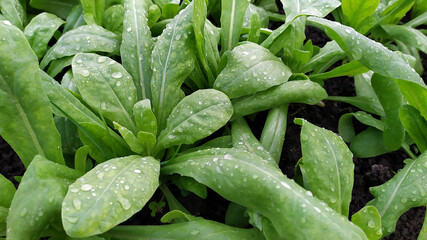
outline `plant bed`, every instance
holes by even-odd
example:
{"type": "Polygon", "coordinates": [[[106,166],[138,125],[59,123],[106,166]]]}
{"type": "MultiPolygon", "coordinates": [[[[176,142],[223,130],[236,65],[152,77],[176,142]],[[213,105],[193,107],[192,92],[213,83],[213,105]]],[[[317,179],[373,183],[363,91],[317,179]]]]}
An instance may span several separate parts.
{"type": "Polygon", "coordinates": [[[0,233],[9,239],[182,239],[424,239],[426,233],[422,230],[426,201],[425,188],[427,122],[425,72],[426,62],[425,9],[422,1],[392,4],[363,1],[356,7],[352,1],[300,1],[298,7],[288,1],[259,0],[252,3],[234,0],[200,1],[82,1],[60,8],[40,0],[22,6],[20,2],[11,0],[0,6],[0,36],[4,44],[0,46],[0,105],[1,135],[14,149],[1,139],[0,181],[3,196],[0,200],[0,233]],[[368,9],[361,15],[358,8],[368,9]]]}

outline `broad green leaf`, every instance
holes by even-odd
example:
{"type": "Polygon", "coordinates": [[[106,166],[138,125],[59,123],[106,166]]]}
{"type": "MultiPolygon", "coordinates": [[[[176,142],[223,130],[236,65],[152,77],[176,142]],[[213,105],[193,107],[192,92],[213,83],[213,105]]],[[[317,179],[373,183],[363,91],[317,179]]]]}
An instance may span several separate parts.
{"type": "Polygon", "coordinates": [[[74,155],[77,149],[82,146],[78,133],[77,128],[73,123],[66,118],[57,116],[54,116],[54,119],[55,125],[61,137],[62,149],[63,153],[67,155],[74,155]]]}
{"type": "Polygon", "coordinates": [[[0,21],[0,107],[0,119],[1,123],[0,128],[0,133],[5,140],[11,145],[20,157],[25,166],[28,166],[35,155],[42,155],[57,163],[65,163],[60,149],[61,143],[60,136],[57,131],[54,124],[51,110],[49,100],[43,90],[39,74],[38,61],[36,56],[33,52],[24,35],[21,31],[6,20],[7,21],[0,21]]]}
{"type": "Polygon", "coordinates": [[[313,105],[326,98],[328,93],[318,84],[308,80],[298,80],[296,81],[291,81],[252,95],[238,98],[232,100],[234,111],[233,119],[234,118],[276,107],[290,103],[303,103],[313,105]]]}
{"type": "Polygon", "coordinates": [[[280,85],[288,80],[292,73],[290,69],[278,58],[273,55],[266,49],[256,44],[248,42],[235,48],[231,51],[227,53],[227,65],[218,76],[214,84],[215,89],[221,90],[223,92],[230,98],[236,98],[262,91],[274,86],[280,85]]]}
{"type": "Polygon", "coordinates": [[[286,16],[286,21],[290,21],[299,15],[310,15],[320,17],[324,17],[342,4],[336,0],[319,0],[315,1],[307,0],[281,0],[286,16]]]}
{"type": "Polygon", "coordinates": [[[190,240],[201,240],[220,239],[237,240],[241,239],[256,240],[262,240],[264,239],[261,232],[255,228],[249,229],[236,228],[217,222],[209,220],[205,220],[201,218],[194,219],[196,220],[165,225],[151,226],[119,226],[108,232],[112,240],[127,240],[150,239],[159,239],[190,240]]]}
{"type": "Polygon", "coordinates": [[[84,16],[83,9],[80,3],[79,5],[74,6],[69,14],[66,19],[66,24],[65,22],[63,33],[64,33],[77,28],[81,26],[86,24],[84,20],[84,16]]]}
{"type": "Polygon", "coordinates": [[[63,20],[52,14],[44,12],[34,17],[30,22],[25,28],[24,33],[35,54],[36,54],[39,59],[41,59],[47,49],[50,40],[61,25],[65,23],[63,20]]]}
{"type": "Polygon", "coordinates": [[[317,81],[332,78],[343,76],[352,76],[361,74],[369,71],[369,69],[364,66],[357,61],[352,61],[350,62],[342,65],[335,68],[330,71],[323,73],[309,75],[309,78],[314,81],[317,81]]]}
{"type": "Polygon", "coordinates": [[[96,24],[100,26],[102,25],[103,16],[105,8],[105,0],[80,0],[80,2],[83,8],[84,14],[84,18],[87,24],[96,24]]]}
{"type": "Polygon", "coordinates": [[[344,57],[346,54],[340,47],[337,43],[336,41],[329,41],[331,42],[327,42],[325,46],[319,50],[319,52],[310,59],[307,64],[303,67],[302,72],[309,72],[314,70],[313,74],[314,73],[320,73],[326,70],[333,64],[344,57]]]}
{"type": "Polygon", "coordinates": [[[373,127],[369,127],[354,137],[351,142],[350,148],[354,155],[359,158],[364,158],[373,157],[390,152],[384,145],[383,136],[382,131],[379,130],[373,127]]]}
{"type": "Polygon", "coordinates": [[[0,175],[0,193],[1,191],[0,200],[0,206],[2,207],[9,208],[16,191],[15,187],[11,181],[10,181],[1,174],[0,175]]]}
{"type": "Polygon", "coordinates": [[[381,238],[382,237],[381,222],[381,217],[379,214],[378,210],[373,206],[366,206],[356,213],[352,215],[351,220],[351,221],[362,229],[370,240],[377,240],[381,238]]]}
{"type": "Polygon", "coordinates": [[[56,15],[64,19],[66,18],[71,11],[73,7],[79,3],[79,0],[30,0],[30,6],[37,9],[43,10],[56,15]]]}
{"type": "MultiPolygon", "coordinates": [[[[92,112],[75,97],[65,88],[60,85],[52,78],[42,71],[40,69],[40,73],[42,77],[42,82],[44,90],[52,103],[54,112],[57,116],[66,117],[74,123],[81,131],[82,129],[94,135],[95,139],[99,140],[101,145],[113,151],[122,156],[130,152],[125,142],[117,133],[110,129],[106,130],[104,123],[92,112]]],[[[91,149],[91,156],[95,158],[92,154],[97,151],[98,147],[82,132],[80,135],[80,139],[85,145],[89,145],[91,149]]],[[[105,158],[101,158],[97,161],[105,161],[105,158]]]]}
{"type": "Polygon", "coordinates": [[[421,116],[419,111],[413,107],[409,105],[403,105],[400,109],[399,116],[401,121],[407,132],[415,142],[420,151],[420,152],[424,152],[427,148],[427,123],[425,119],[421,116]]]}
{"type": "Polygon", "coordinates": [[[36,240],[40,239],[40,235],[50,224],[54,224],[60,221],[61,209],[61,205],[69,184],[70,184],[81,175],[78,171],[69,168],[52,162],[38,155],[32,161],[24,175],[12,202],[8,217],[7,226],[7,239],[21,239],[36,240]]]}
{"type": "Polygon", "coordinates": [[[64,57],[68,56],[72,56],[78,53],[83,52],[92,52],[96,51],[117,54],[119,53],[120,38],[112,32],[108,31],[101,27],[96,25],[85,25],[75,29],[67,32],[59,38],[55,45],[50,48],[44,57],[39,66],[43,69],[53,60],[64,57]]]}
{"type": "Polygon", "coordinates": [[[105,10],[103,18],[103,26],[108,30],[118,35],[122,35],[123,27],[124,13],[125,11],[123,5],[118,4],[112,6],[105,10]]]}
{"type": "Polygon", "coordinates": [[[133,106],[133,114],[138,131],[143,131],[151,133],[155,136],[157,135],[157,125],[156,118],[151,108],[151,103],[149,99],[145,99],[138,102],[133,106]]]}
{"type": "Polygon", "coordinates": [[[137,90],[138,99],[140,100],[145,99],[151,99],[151,91],[150,86],[152,74],[152,71],[150,67],[151,61],[151,53],[153,49],[153,43],[149,29],[147,20],[148,12],[148,0],[139,1],[137,0],[126,0],[124,4],[125,8],[125,15],[123,25],[122,43],[120,49],[122,62],[125,69],[129,72],[132,77],[137,90]]]}
{"type": "Polygon", "coordinates": [[[232,50],[238,43],[243,23],[244,15],[247,8],[249,4],[249,0],[221,0],[221,52],[223,53],[227,51],[232,50]]]}
{"type": "Polygon", "coordinates": [[[275,167],[278,167],[278,165],[271,155],[262,145],[254,135],[246,122],[243,118],[238,118],[232,122],[232,127],[231,131],[233,144],[233,148],[240,149],[250,152],[259,156],[264,162],[269,164],[275,167]]]}
{"type": "Polygon", "coordinates": [[[344,216],[348,216],[353,186],[354,165],[352,159],[353,155],[343,140],[339,136],[332,132],[323,128],[318,127],[302,119],[296,119],[295,122],[302,126],[301,135],[301,146],[303,158],[299,165],[301,171],[304,179],[304,182],[317,198],[324,200],[333,209],[344,216]]]}
{"type": "Polygon", "coordinates": [[[176,145],[185,144],[191,144],[210,135],[217,130],[225,125],[232,115],[233,109],[230,101],[226,95],[219,91],[211,89],[204,90],[199,90],[186,97],[175,107],[167,120],[166,128],[160,133],[154,152],[176,145]]]}
{"type": "Polygon", "coordinates": [[[152,54],[152,62],[151,66],[153,70],[153,75],[151,81],[151,86],[153,110],[156,115],[159,130],[164,129],[166,125],[166,120],[173,109],[184,96],[184,94],[180,88],[186,77],[193,71],[195,55],[194,48],[194,41],[192,19],[192,14],[193,6],[190,4],[174,18],[172,22],[168,24],[166,28],[159,37],[152,54]]]}
{"type": "Polygon", "coordinates": [[[287,125],[287,121],[288,105],[284,103],[284,105],[271,109],[268,114],[261,134],[260,141],[262,145],[271,155],[274,159],[277,164],[278,164],[281,158],[281,155],[285,138],[286,129],[287,125]]]}
{"type": "Polygon", "coordinates": [[[395,79],[400,79],[406,82],[412,82],[417,84],[426,89],[425,85],[420,77],[400,56],[384,47],[383,45],[368,38],[357,32],[352,28],[324,19],[313,17],[309,17],[308,19],[311,23],[324,29],[328,36],[335,40],[348,55],[376,73],[388,77],[395,79]]]}
{"type": "Polygon", "coordinates": [[[65,231],[72,237],[80,238],[102,233],[108,230],[131,217],[134,214],[141,209],[154,193],[159,184],[159,172],[160,166],[158,161],[151,157],[143,157],[134,155],[128,157],[112,159],[97,166],[70,185],[62,205],[62,221],[65,231]]]}
{"type": "Polygon", "coordinates": [[[396,40],[398,40],[410,46],[413,46],[427,54],[427,36],[419,31],[413,28],[401,25],[382,25],[381,27],[386,31],[389,36],[396,40]]]}
{"type": "Polygon", "coordinates": [[[344,102],[355,106],[365,111],[381,116],[385,116],[384,110],[382,106],[377,102],[375,98],[368,97],[362,96],[349,97],[337,96],[329,96],[326,100],[339,101],[344,102]]]}
{"type": "Polygon", "coordinates": [[[133,119],[132,109],[137,100],[136,89],[131,77],[121,65],[108,57],[90,53],[82,53],[77,55],[73,59],[72,66],[75,83],[85,102],[95,109],[99,109],[100,113],[107,118],[118,123],[135,133],[137,132],[136,126],[133,119]]]}
{"type": "Polygon", "coordinates": [[[367,113],[362,111],[357,111],[359,112],[351,113],[347,113],[342,115],[339,120],[338,125],[338,131],[341,137],[347,142],[351,142],[355,135],[355,130],[354,130],[352,118],[354,117],[360,122],[364,124],[375,128],[381,131],[385,130],[384,129],[384,122],[375,118],[371,115],[367,113]]]}
{"type": "Polygon", "coordinates": [[[4,18],[17,27],[22,30],[26,24],[27,18],[26,13],[21,3],[21,1],[17,0],[1,0],[0,3],[0,11],[2,14],[4,18]]]}
{"type": "Polygon", "coordinates": [[[375,198],[367,204],[370,205],[375,206],[378,210],[381,217],[382,229],[385,237],[394,231],[398,218],[404,213],[411,208],[421,206],[427,204],[427,200],[425,197],[427,190],[426,188],[427,184],[427,179],[424,174],[427,170],[427,153],[424,153],[414,160],[406,160],[406,166],[397,173],[393,178],[382,185],[370,188],[370,191],[375,198]]]}
{"type": "Polygon", "coordinates": [[[344,20],[345,24],[350,26],[354,28],[355,29],[359,29],[359,25],[367,18],[371,16],[375,11],[380,1],[381,0],[343,0],[341,6],[342,12],[344,16],[344,20]]]}
{"type": "Polygon", "coordinates": [[[401,147],[405,137],[405,131],[399,117],[399,110],[401,106],[403,101],[403,97],[396,82],[389,78],[374,73],[371,80],[372,87],[377,95],[380,102],[383,107],[385,114],[385,123],[383,133],[383,138],[385,147],[390,150],[396,150],[401,147]]]}
{"type": "Polygon", "coordinates": [[[63,69],[71,65],[73,57],[74,56],[67,56],[69,57],[65,57],[54,60],[51,62],[46,72],[49,76],[54,77],[56,76],[63,71],[63,69]]]}
{"type": "Polygon", "coordinates": [[[325,204],[312,196],[311,192],[305,190],[288,178],[278,169],[266,163],[256,155],[242,150],[232,149],[210,149],[180,156],[168,162],[162,169],[162,173],[167,174],[177,173],[184,176],[188,176],[193,178],[217,192],[225,198],[259,213],[269,219],[278,233],[283,237],[290,239],[367,239],[362,230],[352,224],[325,204]]]}

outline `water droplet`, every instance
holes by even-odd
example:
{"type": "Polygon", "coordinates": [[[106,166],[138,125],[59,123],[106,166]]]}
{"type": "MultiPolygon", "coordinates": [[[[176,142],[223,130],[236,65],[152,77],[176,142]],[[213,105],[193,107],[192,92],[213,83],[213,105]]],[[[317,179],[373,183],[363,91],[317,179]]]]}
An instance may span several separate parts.
{"type": "Polygon", "coordinates": [[[66,220],[71,223],[76,223],[78,221],[78,217],[66,217],[66,220]]]}
{"type": "Polygon", "coordinates": [[[122,84],[121,83],[120,81],[117,81],[115,85],[118,87],[122,84]]]}
{"type": "Polygon", "coordinates": [[[104,63],[107,59],[107,57],[102,56],[98,57],[98,61],[97,59],[98,63],[104,63]]]}
{"type": "Polygon", "coordinates": [[[124,188],[125,190],[129,190],[130,186],[129,188],[129,185],[125,185],[124,188]]]}
{"type": "Polygon", "coordinates": [[[134,172],[139,174],[140,172],[141,174],[141,170],[139,169],[135,169],[134,172]]]}
{"type": "Polygon", "coordinates": [[[191,235],[195,236],[199,234],[200,232],[200,230],[195,229],[190,232],[191,234],[191,235]]]}
{"type": "Polygon", "coordinates": [[[122,207],[124,210],[128,210],[131,206],[130,202],[126,199],[124,198],[119,198],[119,202],[122,207]]]}
{"type": "Polygon", "coordinates": [[[99,172],[101,173],[97,174],[97,177],[101,180],[102,180],[105,174],[104,172],[99,172]]]}
{"type": "Polygon", "coordinates": [[[375,227],[375,224],[373,220],[369,220],[368,225],[368,227],[373,228],[375,227]]]}
{"type": "Polygon", "coordinates": [[[117,79],[122,77],[122,73],[120,72],[115,72],[113,73],[112,73],[111,77],[112,75],[112,77],[117,79]]]}
{"type": "Polygon", "coordinates": [[[5,20],[2,22],[6,25],[12,25],[10,21],[6,20],[5,20]]]}
{"type": "Polygon", "coordinates": [[[130,28],[129,26],[126,30],[129,32],[132,30],[131,26],[130,28]]]}
{"type": "Polygon", "coordinates": [[[74,206],[76,210],[80,210],[81,208],[81,201],[78,199],[73,199],[73,206],[74,206]]]}
{"type": "Polygon", "coordinates": [[[302,223],[305,223],[306,222],[306,218],[304,217],[302,217],[301,220],[302,223]]]}
{"type": "Polygon", "coordinates": [[[23,217],[27,214],[28,211],[27,208],[26,208],[22,209],[22,211],[20,212],[20,216],[23,217]]]}
{"type": "Polygon", "coordinates": [[[85,77],[87,77],[91,74],[90,73],[88,70],[84,69],[81,71],[81,75],[85,77]]]}
{"type": "Polygon", "coordinates": [[[76,189],[71,189],[70,191],[74,193],[76,193],[80,190],[76,189]]]}
{"type": "Polygon", "coordinates": [[[180,40],[181,38],[181,34],[177,34],[176,36],[176,40],[180,40]]]}
{"type": "Polygon", "coordinates": [[[85,184],[81,186],[81,190],[86,191],[88,191],[92,189],[92,185],[88,184],[85,184]]]}
{"type": "Polygon", "coordinates": [[[100,106],[101,109],[103,110],[107,110],[106,103],[104,102],[102,102],[100,106]]]}
{"type": "Polygon", "coordinates": [[[351,33],[351,30],[347,28],[346,27],[345,32],[350,33],[351,33]]]}

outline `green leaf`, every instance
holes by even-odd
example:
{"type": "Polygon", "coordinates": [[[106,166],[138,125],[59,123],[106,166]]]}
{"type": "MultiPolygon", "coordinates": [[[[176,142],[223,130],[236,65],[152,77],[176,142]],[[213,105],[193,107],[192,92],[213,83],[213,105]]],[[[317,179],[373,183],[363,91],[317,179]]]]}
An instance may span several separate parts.
{"type": "Polygon", "coordinates": [[[26,13],[20,1],[18,0],[1,0],[0,3],[0,11],[2,14],[4,18],[17,27],[22,30],[26,24],[27,19],[26,13]]]}
{"type": "Polygon", "coordinates": [[[171,3],[174,4],[179,4],[179,0],[153,0],[153,2],[161,8],[163,8],[165,4],[171,3]]]}
{"type": "Polygon", "coordinates": [[[324,73],[316,74],[309,75],[309,78],[314,81],[317,81],[332,78],[343,76],[352,76],[361,74],[369,71],[369,69],[364,66],[357,61],[352,61],[350,62],[339,66],[330,71],[324,73]]]}
{"type": "Polygon", "coordinates": [[[397,84],[398,84],[402,93],[407,101],[420,112],[424,119],[427,119],[427,106],[425,103],[425,99],[427,99],[427,88],[416,83],[415,83],[408,81],[401,80],[397,80],[397,84]]]}
{"type": "Polygon", "coordinates": [[[145,155],[141,153],[145,152],[144,151],[142,146],[135,135],[131,131],[126,128],[122,126],[118,123],[113,121],[115,129],[119,131],[121,135],[124,139],[132,151],[138,154],[145,155]]]}
{"type": "Polygon", "coordinates": [[[89,146],[85,145],[77,149],[76,154],[75,152],[74,167],[75,169],[83,173],[86,173],[88,167],[86,165],[88,158],[87,160],[87,156],[88,154],[90,149],[89,146]]]}
{"type": "Polygon", "coordinates": [[[184,94],[180,88],[185,79],[193,70],[195,57],[192,18],[192,5],[190,4],[167,25],[167,27],[159,37],[152,54],[152,62],[151,66],[153,70],[153,75],[151,81],[152,101],[154,113],[156,114],[158,129],[164,129],[166,125],[166,120],[169,115],[178,102],[183,98],[184,94]]]}
{"type": "Polygon", "coordinates": [[[159,170],[160,166],[158,161],[151,157],[143,157],[135,155],[122,158],[115,158],[98,165],[69,186],[69,188],[62,205],[62,221],[65,231],[72,237],[80,238],[102,233],[108,230],[131,217],[134,214],[141,209],[154,193],[158,186],[159,170]]]}
{"type": "Polygon", "coordinates": [[[124,4],[125,8],[125,15],[123,23],[123,27],[122,44],[120,48],[122,62],[125,69],[129,72],[132,77],[137,90],[138,99],[150,99],[151,95],[150,82],[151,84],[152,71],[150,67],[151,61],[151,53],[153,49],[153,43],[148,26],[147,12],[148,10],[148,0],[139,1],[135,0],[126,0],[124,4]]]}
{"type": "Polygon", "coordinates": [[[243,228],[248,226],[249,224],[249,217],[247,213],[246,214],[247,209],[244,207],[240,205],[233,202],[230,202],[225,217],[225,224],[235,227],[239,227],[243,228]]]}
{"type": "Polygon", "coordinates": [[[151,109],[151,104],[150,100],[146,99],[138,102],[133,106],[133,113],[135,121],[138,131],[143,131],[151,133],[155,136],[157,135],[157,125],[156,118],[152,110],[151,109]]]}
{"type": "Polygon", "coordinates": [[[318,84],[308,80],[300,80],[296,81],[291,81],[252,95],[238,98],[232,100],[234,111],[233,119],[242,116],[272,108],[281,106],[282,105],[290,103],[302,103],[314,105],[327,97],[326,91],[318,84]]]}
{"type": "Polygon", "coordinates": [[[403,97],[396,82],[391,79],[387,77],[382,76],[378,74],[373,74],[371,81],[372,86],[380,101],[383,107],[385,114],[385,123],[383,133],[384,146],[388,149],[393,151],[399,149],[404,141],[405,135],[405,131],[399,117],[399,110],[401,106],[403,101],[403,97]]]}
{"type": "Polygon", "coordinates": [[[107,118],[118,123],[135,133],[137,132],[136,126],[133,120],[132,109],[137,100],[136,89],[131,77],[121,65],[108,57],[90,53],[82,53],[77,55],[73,59],[72,66],[75,83],[86,103],[94,109],[99,109],[100,113],[107,118]]]}
{"type": "Polygon", "coordinates": [[[385,116],[384,110],[382,106],[377,102],[375,98],[368,97],[362,96],[349,97],[337,96],[331,96],[327,97],[327,100],[338,101],[344,102],[350,104],[359,108],[365,111],[381,116],[385,116]]]}
{"type": "Polygon", "coordinates": [[[50,13],[54,14],[64,19],[66,18],[71,11],[73,7],[79,3],[79,1],[77,0],[30,0],[30,6],[37,9],[46,11],[50,13]]]}
{"type": "Polygon", "coordinates": [[[61,148],[61,141],[60,136],[55,127],[49,102],[49,100],[43,90],[38,71],[38,61],[23,33],[17,28],[13,26],[7,21],[0,21],[0,39],[2,39],[0,46],[0,110],[0,134],[14,149],[21,159],[26,167],[37,154],[48,157],[51,160],[58,163],[64,164],[61,148]]]}
{"type": "Polygon", "coordinates": [[[243,25],[242,26],[246,28],[250,28],[252,27],[251,22],[252,17],[258,15],[260,27],[264,28],[268,28],[269,19],[268,16],[267,11],[264,10],[264,9],[253,4],[249,4],[249,5],[246,9],[243,21],[243,25]]]}
{"type": "Polygon", "coordinates": [[[260,35],[261,24],[260,17],[258,13],[255,13],[251,15],[250,22],[250,29],[248,35],[248,41],[256,43],[258,43],[260,35]]]}
{"type": "Polygon", "coordinates": [[[354,173],[353,155],[343,140],[339,136],[332,132],[323,128],[318,127],[310,123],[303,119],[296,119],[295,123],[302,125],[301,136],[302,161],[299,165],[305,182],[317,198],[324,200],[333,209],[344,216],[348,216],[353,187],[354,173]]]}
{"type": "Polygon", "coordinates": [[[327,42],[325,46],[319,50],[319,52],[310,59],[307,64],[303,67],[302,72],[309,72],[314,70],[313,74],[314,73],[318,73],[322,72],[326,70],[334,63],[343,58],[346,54],[340,47],[337,43],[336,41],[329,41],[331,42],[327,42]]]}
{"type": "Polygon", "coordinates": [[[244,229],[232,227],[224,224],[209,220],[205,220],[201,218],[194,219],[196,220],[165,225],[151,226],[119,226],[108,232],[112,240],[125,240],[152,239],[164,239],[187,240],[201,240],[220,239],[237,240],[241,239],[260,240],[264,239],[261,232],[254,228],[250,229],[244,229]]]}
{"type": "Polygon", "coordinates": [[[415,160],[411,161],[406,161],[406,166],[397,173],[393,178],[382,185],[370,188],[370,192],[376,198],[367,204],[370,205],[375,206],[378,210],[381,217],[382,229],[385,237],[394,231],[398,218],[404,213],[411,208],[425,205],[427,202],[425,196],[427,191],[426,186],[427,184],[425,174],[424,174],[427,169],[427,153],[424,153],[415,160]]]}
{"type": "Polygon", "coordinates": [[[71,65],[73,57],[74,56],[67,56],[69,57],[65,57],[54,60],[51,62],[46,72],[50,75],[48,76],[54,77],[56,76],[63,71],[63,69],[71,65]]]}
{"type": "Polygon", "coordinates": [[[342,12],[344,16],[344,23],[354,28],[355,29],[359,29],[359,26],[364,20],[372,15],[380,2],[380,0],[343,0],[341,6],[342,12]]]}
{"type": "Polygon", "coordinates": [[[125,12],[124,7],[121,5],[114,5],[105,10],[103,18],[103,24],[106,29],[118,35],[122,35],[123,27],[124,14],[125,12]]]}
{"type": "Polygon", "coordinates": [[[105,0],[80,0],[80,2],[83,8],[84,14],[84,18],[87,24],[96,24],[100,26],[102,25],[103,16],[105,8],[105,0]]]}
{"type": "Polygon", "coordinates": [[[82,146],[81,142],[78,135],[77,127],[70,121],[66,118],[57,116],[54,116],[54,122],[57,129],[60,134],[61,138],[62,148],[63,153],[67,155],[74,155],[77,149],[82,146]]]}
{"type": "Polygon", "coordinates": [[[230,101],[226,95],[219,91],[211,89],[204,90],[199,90],[186,97],[175,107],[167,120],[166,128],[160,133],[154,152],[176,145],[185,144],[191,144],[210,135],[217,130],[226,124],[232,115],[233,109],[230,101]]]}
{"type": "Polygon", "coordinates": [[[369,127],[354,137],[351,142],[350,148],[354,155],[359,158],[365,158],[377,156],[383,154],[390,152],[384,145],[382,131],[379,130],[373,127],[369,127]]]}
{"type": "Polygon", "coordinates": [[[84,16],[83,9],[80,3],[79,5],[74,6],[69,14],[66,19],[66,24],[65,22],[63,33],[64,33],[77,28],[81,26],[86,24],[84,20],[84,16]]]}
{"type": "MultiPolygon", "coordinates": [[[[218,63],[220,59],[220,55],[219,53],[218,46],[220,39],[220,31],[217,27],[207,20],[205,23],[205,29],[204,33],[205,43],[205,52],[207,55],[207,61],[211,71],[214,75],[214,78],[217,74],[218,63]]],[[[210,82],[210,86],[212,86],[214,82],[210,82]]]]}
{"type": "Polygon", "coordinates": [[[249,5],[249,0],[221,0],[221,52],[223,53],[227,51],[232,50],[238,43],[243,23],[244,15],[246,10],[249,5]]]}
{"type": "Polygon", "coordinates": [[[241,149],[255,154],[259,156],[264,162],[269,164],[275,167],[278,167],[278,165],[269,152],[265,149],[254,135],[246,122],[243,118],[238,118],[232,122],[232,128],[231,130],[233,143],[233,147],[237,149],[241,149]]]}
{"type": "MultiPolygon", "coordinates": [[[[7,222],[7,218],[9,211],[9,209],[4,207],[1,207],[0,205],[0,236],[6,236],[7,222]]],[[[5,238],[0,238],[0,239],[5,240],[5,238]]]]}
{"type": "Polygon", "coordinates": [[[381,222],[381,217],[379,214],[378,209],[373,206],[366,206],[360,210],[351,217],[351,221],[355,224],[362,228],[362,229],[370,240],[377,240],[381,238],[382,237],[381,222]]]}
{"type": "Polygon", "coordinates": [[[221,90],[223,92],[230,98],[236,98],[262,91],[274,86],[280,85],[288,80],[292,73],[290,69],[278,58],[273,55],[266,49],[256,44],[249,42],[246,43],[234,48],[231,52],[227,53],[227,65],[218,76],[214,84],[215,89],[221,90]]]}
{"type": "Polygon", "coordinates": [[[47,49],[50,40],[61,25],[65,23],[63,20],[52,14],[44,12],[34,17],[30,22],[25,28],[24,33],[34,52],[40,60],[47,49]]]}
{"type": "Polygon", "coordinates": [[[357,32],[351,28],[325,19],[310,17],[307,19],[313,24],[322,28],[324,28],[329,37],[335,40],[348,55],[376,73],[388,77],[395,79],[400,79],[406,82],[412,82],[417,84],[424,88],[426,87],[419,75],[397,54],[387,49],[381,44],[370,39],[357,32]]]}
{"type": "Polygon", "coordinates": [[[399,116],[402,123],[410,137],[414,140],[416,144],[420,151],[420,152],[424,152],[427,148],[427,123],[425,119],[421,116],[419,111],[413,107],[409,105],[403,105],[400,109],[399,116]]]}
{"type": "Polygon", "coordinates": [[[315,1],[305,0],[281,0],[286,16],[286,21],[290,21],[299,15],[310,15],[320,17],[324,17],[335,9],[340,6],[340,2],[336,0],[319,0],[315,1]]]}
{"type": "Polygon", "coordinates": [[[146,155],[151,155],[151,153],[156,143],[156,136],[152,133],[148,132],[140,131],[137,136],[138,140],[142,146],[144,151],[142,152],[146,155]]]}
{"type": "Polygon", "coordinates": [[[67,56],[72,56],[78,53],[83,52],[92,52],[97,51],[110,53],[114,54],[118,54],[120,42],[120,38],[112,32],[108,31],[103,28],[96,25],[86,25],[76,28],[78,29],[71,30],[67,32],[59,38],[55,45],[50,48],[44,57],[39,66],[43,69],[53,60],[67,56]]]}
{"type": "Polygon", "coordinates": [[[54,224],[60,222],[61,209],[61,205],[69,184],[71,183],[81,175],[78,171],[69,168],[52,162],[38,155],[32,161],[24,175],[12,202],[8,217],[7,226],[7,239],[19,239],[38,240],[42,231],[46,230],[49,224],[54,224]]]}
{"type": "MultiPolygon", "coordinates": [[[[405,26],[411,27],[413,28],[418,27],[418,26],[427,24],[427,11],[425,11],[424,12],[415,18],[414,18],[410,21],[405,24],[405,26]]],[[[412,10],[412,15],[414,14],[415,6],[414,6],[412,10]]],[[[426,0],[419,0],[415,2],[419,2],[424,1],[426,0]]],[[[427,10],[427,8],[425,9],[427,10]]]]}
{"type": "Polygon", "coordinates": [[[262,145],[271,155],[274,159],[278,165],[281,158],[281,155],[285,138],[287,122],[288,105],[286,104],[275,108],[271,109],[268,114],[261,134],[260,141],[262,145]]]}
{"type": "Polygon", "coordinates": [[[189,177],[185,177],[177,175],[173,175],[172,178],[172,182],[176,185],[182,190],[186,190],[192,192],[201,198],[206,199],[207,195],[207,190],[206,186],[189,177]]]}
{"type": "Polygon", "coordinates": [[[161,16],[161,11],[158,5],[154,4],[149,7],[148,12],[147,21],[148,19],[148,25],[150,28],[158,21],[161,16]]]}
{"type": "Polygon", "coordinates": [[[347,142],[351,142],[355,135],[355,130],[354,130],[352,118],[354,117],[359,121],[364,124],[375,128],[381,131],[383,131],[384,127],[384,122],[375,118],[371,115],[367,113],[362,111],[359,111],[355,113],[347,113],[342,115],[339,120],[338,125],[338,131],[341,137],[347,142]]]}
{"type": "Polygon", "coordinates": [[[323,239],[327,238],[334,239],[367,239],[362,230],[352,224],[340,215],[312,196],[311,192],[305,190],[284,175],[281,171],[265,162],[255,154],[235,149],[210,149],[180,156],[169,162],[162,168],[162,173],[167,174],[177,173],[184,176],[188,176],[193,178],[217,192],[225,198],[259,213],[269,219],[278,233],[283,237],[290,239],[323,239]]]}
{"type": "Polygon", "coordinates": [[[410,46],[413,46],[427,54],[427,38],[424,34],[417,30],[413,28],[407,26],[399,25],[382,25],[381,27],[386,31],[389,36],[396,40],[398,40],[410,46]]]}
{"type": "Polygon", "coordinates": [[[2,193],[0,196],[0,206],[2,207],[9,208],[16,191],[15,187],[11,181],[10,181],[1,174],[0,175],[0,192],[2,193]]]}

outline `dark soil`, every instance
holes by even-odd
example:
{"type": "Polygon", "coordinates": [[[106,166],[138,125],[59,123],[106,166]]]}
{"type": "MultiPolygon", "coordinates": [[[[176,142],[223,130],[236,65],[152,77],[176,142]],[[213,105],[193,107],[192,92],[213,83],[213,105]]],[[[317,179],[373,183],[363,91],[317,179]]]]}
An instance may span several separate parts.
{"type": "MultiPolygon", "coordinates": [[[[294,175],[294,168],[297,162],[301,157],[301,152],[299,135],[301,127],[293,123],[294,118],[303,118],[316,125],[337,133],[338,119],[345,113],[358,111],[358,109],[344,103],[325,101],[323,107],[300,104],[293,104],[289,106],[287,131],[280,166],[283,172],[291,179],[294,175]]],[[[350,216],[361,209],[365,204],[373,198],[369,191],[370,187],[382,184],[393,177],[396,172],[404,166],[403,160],[409,157],[402,150],[372,158],[362,159],[354,158],[355,168],[353,193],[350,208],[350,216]]],[[[169,185],[170,189],[181,203],[194,215],[217,221],[224,222],[224,218],[229,202],[210,189],[206,200],[202,199],[191,193],[184,197],[178,188],[173,185],[169,185]]],[[[395,232],[384,239],[390,240],[395,239],[416,239],[424,221],[425,206],[412,209],[400,217],[395,232]]],[[[22,176],[25,170],[19,158],[4,140],[0,138],[0,173],[17,185],[14,176],[22,176]]],[[[325,88],[329,95],[342,96],[354,96],[354,85],[351,78],[337,78],[325,80],[325,88]]],[[[160,208],[154,218],[150,216],[151,210],[146,206],[143,210],[136,214],[124,224],[152,225],[160,223],[161,216],[168,211],[168,207],[160,208]]],[[[307,38],[312,40],[315,45],[322,46],[329,40],[322,32],[314,28],[308,27],[306,32],[307,38]]],[[[265,120],[266,112],[257,115],[254,122],[250,123],[256,135],[260,135],[262,124],[265,120]]],[[[150,201],[164,201],[164,195],[158,190],[150,201]]],[[[424,69],[427,69],[426,54],[420,53],[423,60],[424,69]]],[[[356,129],[363,129],[362,125],[355,123],[356,129]]],[[[424,70],[423,79],[427,79],[427,71],[424,70]]]]}

